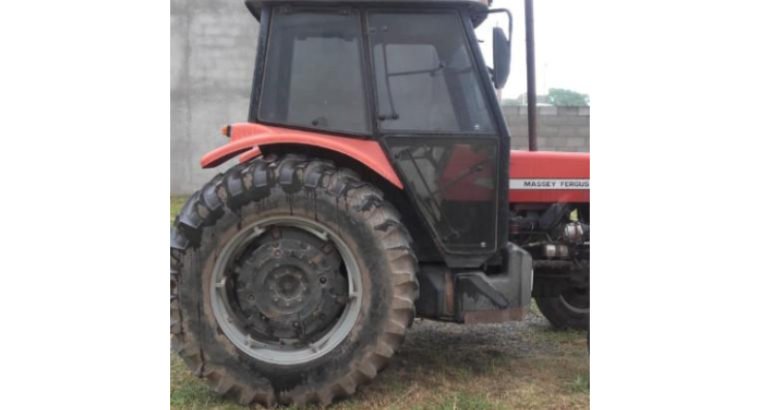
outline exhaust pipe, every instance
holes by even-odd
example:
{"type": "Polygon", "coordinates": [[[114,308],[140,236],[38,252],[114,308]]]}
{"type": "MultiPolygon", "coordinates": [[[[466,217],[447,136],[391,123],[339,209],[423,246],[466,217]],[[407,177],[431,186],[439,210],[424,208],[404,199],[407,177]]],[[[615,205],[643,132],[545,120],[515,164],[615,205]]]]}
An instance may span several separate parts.
{"type": "Polygon", "coordinates": [[[528,133],[529,151],[534,151],[538,150],[537,141],[537,126],[535,68],[534,30],[533,13],[533,0],[525,0],[525,14],[526,48],[527,83],[528,105],[528,133]]]}

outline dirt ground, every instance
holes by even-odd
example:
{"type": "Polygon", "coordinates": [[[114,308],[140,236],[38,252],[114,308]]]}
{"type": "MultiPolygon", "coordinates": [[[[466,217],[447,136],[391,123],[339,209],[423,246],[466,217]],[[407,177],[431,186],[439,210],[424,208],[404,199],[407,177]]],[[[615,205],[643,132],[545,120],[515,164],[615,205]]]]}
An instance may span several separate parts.
{"type": "MultiPolygon", "coordinates": [[[[354,396],[334,404],[331,408],[342,409],[581,409],[589,408],[589,359],[585,333],[554,331],[538,311],[534,304],[525,321],[502,324],[465,326],[418,319],[411,328],[400,351],[394,357],[389,365],[371,384],[361,387],[354,396]]],[[[171,409],[244,409],[231,401],[217,395],[202,382],[191,375],[180,358],[171,353],[171,409]]],[[[185,198],[172,198],[172,218],[183,202],[185,198]]]]}

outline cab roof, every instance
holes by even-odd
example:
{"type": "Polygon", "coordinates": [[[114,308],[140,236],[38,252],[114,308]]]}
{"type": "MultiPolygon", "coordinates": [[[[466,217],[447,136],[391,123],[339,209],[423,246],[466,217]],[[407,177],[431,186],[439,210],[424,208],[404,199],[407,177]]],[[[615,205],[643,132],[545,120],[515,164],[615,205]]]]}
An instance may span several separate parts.
{"type": "Polygon", "coordinates": [[[492,0],[486,0],[488,4],[478,0],[244,0],[246,6],[258,21],[263,3],[275,6],[278,5],[330,6],[369,5],[375,6],[404,7],[429,8],[457,8],[469,14],[475,27],[484,21],[487,15],[492,0]]]}

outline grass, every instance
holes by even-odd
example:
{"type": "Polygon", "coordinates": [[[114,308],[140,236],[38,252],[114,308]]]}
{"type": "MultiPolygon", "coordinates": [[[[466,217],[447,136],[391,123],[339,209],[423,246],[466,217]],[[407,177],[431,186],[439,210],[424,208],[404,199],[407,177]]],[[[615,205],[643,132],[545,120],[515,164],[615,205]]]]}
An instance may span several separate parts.
{"type": "Polygon", "coordinates": [[[183,196],[170,197],[170,220],[172,224],[175,217],[180,211],[182,207],[188,198],[183,196]]]}
{"type": "MultiPolygon", "coordinates": [[[[589,407],[590,382],[586,335],[582,332],[561,332],[553,331],[534,305],[525,321],[504,324],[466,326],[417,320],[411,329],[402,347],[386,369],[370,384],[359,389],[353,397],[335,403],[332,409],[411,409],[418,410],[543,409],[584,409],[589,407]]],[[[171,408],[176,410],[207,409],[218,410],[247,409],[216,394],[202,381],[193,376],[179,357],[171,354],[171,408]]],[[[172,197],[171,202],[171,220],[184,204],[185,197],[172,197]]]]}

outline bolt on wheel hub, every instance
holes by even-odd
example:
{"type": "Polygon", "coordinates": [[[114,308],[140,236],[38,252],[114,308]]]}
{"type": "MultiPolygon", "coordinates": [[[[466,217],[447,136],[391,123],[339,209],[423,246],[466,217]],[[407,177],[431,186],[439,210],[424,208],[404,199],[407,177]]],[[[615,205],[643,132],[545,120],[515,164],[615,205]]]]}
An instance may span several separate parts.
{"type": "Polygon", "coordinates": [[[356,260],[346,244],[339,237],[316,221],[291,216],[272,218],[259,222],[242,230],[225,245],[215,265],[212,275],[211,300],[213,312],[221,329],[231,342],[251,357],[275,364],[295,364],[310,361],[330,351],[345,338],[358,317],[361,295],[361,277],[356,260]]]}
{"type": "Polygon", "coordinates": [[[244,327],[260,339],[272,342],[305,346],[317,339],[340,314],[345,304],[338,301],[347,295],[347,280],[341,273],[341,260],[338,252],[325,246],[326,242],[309,233],[297,228],[286,227],[282,228],[274,227],[255,242],[256,249],[241,258],[243,262],[237,277],[236,289],[244,327]]]}

